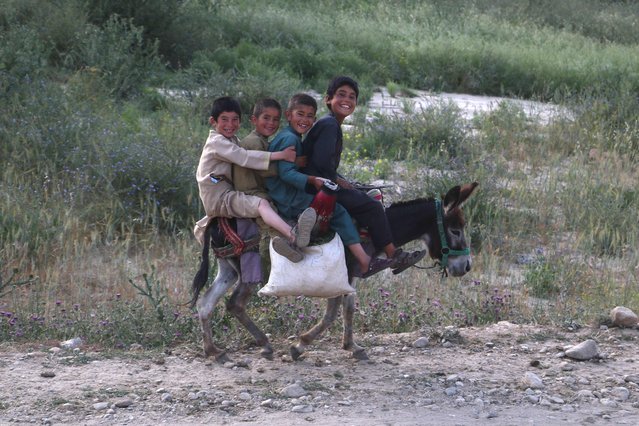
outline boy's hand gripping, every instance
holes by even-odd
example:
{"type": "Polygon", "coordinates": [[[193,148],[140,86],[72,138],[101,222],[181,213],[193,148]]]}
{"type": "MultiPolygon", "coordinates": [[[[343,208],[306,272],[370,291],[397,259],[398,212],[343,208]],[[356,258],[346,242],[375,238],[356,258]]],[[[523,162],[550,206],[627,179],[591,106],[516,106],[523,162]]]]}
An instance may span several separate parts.
{"type": "Polygon", "coordinates": [[[281,151],[272,152],[270,158],[271,161],[276,161],[283,160],[289,162],[294,162],[296,158],[296,151],[294,146],[290,146],[281,151]]]}
{"type": "Polygon", "coordinates": [[[295,147],[291,146],[286,148],[282,151],[284,156],[283,160],[290,162],[294,162],[296,158],[297,154],[296,153],[295,147]]]}

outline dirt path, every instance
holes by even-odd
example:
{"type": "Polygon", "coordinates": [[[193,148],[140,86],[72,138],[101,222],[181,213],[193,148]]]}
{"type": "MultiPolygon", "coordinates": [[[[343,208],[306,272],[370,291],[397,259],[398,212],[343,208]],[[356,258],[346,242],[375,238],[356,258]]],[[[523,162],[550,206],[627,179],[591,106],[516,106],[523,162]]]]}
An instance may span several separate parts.
{"type": "Polygon", "coordinates": [[[280,351],[274,361],[262,360],[254,347],[231,353],[236,364],[218,365],[200,356],[195,349],[179,348],[166,355],[132,350],[110,358],[103,353],[80,350],[51,352],[50,347],[15,348],[6,344],[0,347],[0,424],[128,424],[143,425],[166,424],[241,424],[402,425],[481,424],[504,425],[601,424],[639,424],[638,365],[639,342],[637,330],[583,330],[573,333],[544,328],[501,323],[488,327],[359,337],[368,349],[371,361],[355,361],[340,349],[336,331],[313,346],[300,362],[289,362],[286,341],[274,342],[280,351]],[[589,361],[574,361],[560,356],[564,348],[587,339],[595,338],[603,358],[589,361]],[[531,389],[521,383],[528,371],[543,381],[539,389],[531,389]],[[430,343],[424,348],[413,347],[419,337],[429,337],[430,343]]]}
{"type": "Polygon", "coordinates": [[[504,102],[519,109],[526,114],[529,118],[534,119],[543,124],[547,124],[556,117],[570,118],[572,114],[568,110],[553,104],[510,98],[463,94],[451,93],[432,93],[427,91],[411,90],[413,94],[409,97],[401,95],[391,96],[386,87],[382,87],[377,91],[373,92],[372,96],[367,105],[369,111],[390,116],[404,116],[407,109],[414,112],[420,112],[434,106],[451,103],[458,107],[463,118],[471,121],[475,115],[490,112],[498,108],[504,102]]]}

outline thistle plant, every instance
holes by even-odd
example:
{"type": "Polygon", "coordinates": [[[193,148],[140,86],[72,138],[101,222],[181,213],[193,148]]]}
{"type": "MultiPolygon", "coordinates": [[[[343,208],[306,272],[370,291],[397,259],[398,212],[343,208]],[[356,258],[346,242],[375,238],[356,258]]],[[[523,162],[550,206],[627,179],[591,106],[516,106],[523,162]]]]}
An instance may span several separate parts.
{"type": "Polygon", "coordinates": [[[152,266],[152,270],[150,276],[146,273],[142,273],[143,283],[141,284],[137,284],[131,279],[129,279],[129,283],[137,290],[140,295],[144,296],[155,310],[157,318],[160,322],[164,322],[164,310],[167,298],[167,294],[166,290],[156,276],[156,270],[155,266],[152,266]]]}
{"type": "Polygon", "coordinates": [[[37,282],[37,278],[30,274],[27,278],[18,278],[18,269],[14,269],[6,282],[5,283],[1,271],[0,272],[0,298],[4,297],[19,287],[34,284],[37,282]]]}

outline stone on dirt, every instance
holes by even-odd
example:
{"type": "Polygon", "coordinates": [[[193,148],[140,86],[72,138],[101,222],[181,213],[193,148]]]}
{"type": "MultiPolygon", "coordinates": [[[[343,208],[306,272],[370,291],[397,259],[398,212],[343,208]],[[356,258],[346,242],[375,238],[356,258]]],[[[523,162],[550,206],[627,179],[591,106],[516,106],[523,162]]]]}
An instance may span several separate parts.
{"type": "Polygon", "coordinates": [[[532,372],[526,372],[522,380],[522,384],[524,388],[536,389],[540,389],[544,388],[544,384],[541,378],[532,372]]]}
{"type": "Polygon", "coordinates": [[[132,405],[133,405],[133,400],[129,398],[126,398],[119,400],[114,403],[115,407],[120,408],[126,408],[132,405]]]}
{"type": "Polygon", "coordinates": [[[424,336],[419,338],[413,342],[413,347],[416,348],[424,348],[428,346],[429,341],[428,337],[424,337],[424,336]]]}
{"type": "Polygon", "coordinates": [[[302,396],[307,395],[307,391],[299,384],[298,383],[294,383],[283,388],[280,392],[281,395],[290,398],[298,398],[302,396]]]}
{"type": "Polygon", "coordinates": [[[613,326],[620,327],[636,327],[639,321],[639,317],[630,309],[622,306],[617,306],[611,310],[610,314],[610,318],[613,326]]]}
{"type": "Polygon", "coordinates": [[[589,339],[565,351],[565,356],[572,359],[579,360],[589,360],[598,356],[599,355],[599,351],[596,341],[589,339]]]}

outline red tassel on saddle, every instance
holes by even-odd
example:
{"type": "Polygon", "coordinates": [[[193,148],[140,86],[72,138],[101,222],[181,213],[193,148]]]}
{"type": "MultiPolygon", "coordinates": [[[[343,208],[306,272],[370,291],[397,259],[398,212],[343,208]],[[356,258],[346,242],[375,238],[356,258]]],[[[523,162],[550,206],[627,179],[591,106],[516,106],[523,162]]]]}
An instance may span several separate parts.
{"type": "Polygon", "coordinates": [[[326,180],[320,190],[315,196],[310,205],[317,213],[317,224],[318,234],[321,235],[325,234],[330,228],[329,222],[333,214],[336,202],[336,192],[340,187],[332,181],[326,180]]]}

